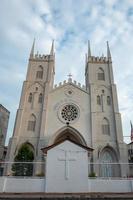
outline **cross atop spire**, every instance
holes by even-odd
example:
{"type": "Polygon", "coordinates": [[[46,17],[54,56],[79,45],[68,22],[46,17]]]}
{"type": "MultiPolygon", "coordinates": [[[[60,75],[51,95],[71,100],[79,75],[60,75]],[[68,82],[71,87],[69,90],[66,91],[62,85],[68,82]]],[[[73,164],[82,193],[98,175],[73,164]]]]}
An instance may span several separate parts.
{"type": "Polygon", "coordinates": [[[35,43],[35,39],[34,37],[33,43],[30,54],[30,58],[33,58],[34,56],[34,49],[35,43]]]}
{"type": "Polygon", "coordinates": [[[67,76],[70,78],[72,78],[72,74],[70,72],[67,76]]]}
{"type": "Polygon", "coordinates": [[[66,76],[68,76],[68,82],[72,82],[72,74],[70,73],[66,76]]]}

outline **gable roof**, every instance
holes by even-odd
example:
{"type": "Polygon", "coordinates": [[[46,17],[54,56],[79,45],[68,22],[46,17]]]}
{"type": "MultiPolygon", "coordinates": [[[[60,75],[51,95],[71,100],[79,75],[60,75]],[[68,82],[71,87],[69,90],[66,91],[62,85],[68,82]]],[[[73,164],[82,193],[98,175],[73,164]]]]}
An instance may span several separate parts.
{"type": "Polygon", "coordinates": [[[77,89],[82,91],[83,92],[87,93],[88,95],[88,91],[84,88],[83,89],[83,85],[82,87],[80,83],[80,87],[79,85],[72,82],[65,82],[67,83],[63,83],[60,85],[56,85],[56,87],[55,87],[50,91],[53,92],[61,88],[68,86],[73,86],[74,88],[78,88],[77,89]]]}
{"type": "Polygon", "coordinates": [[[42,148],[40,149],[44,152],[42,153],[47,153],[47,151],[48,151],[56,146],[57,146],[62,143],[66,141],[66,140],[69,141],[74,144],[77,145],[82,148],[88,151],[93,151],[94,149],[83,145],[74,141],[68,137],[58,142],[53,144],[53,145],[48,146],[44,148],[42,148]]]}

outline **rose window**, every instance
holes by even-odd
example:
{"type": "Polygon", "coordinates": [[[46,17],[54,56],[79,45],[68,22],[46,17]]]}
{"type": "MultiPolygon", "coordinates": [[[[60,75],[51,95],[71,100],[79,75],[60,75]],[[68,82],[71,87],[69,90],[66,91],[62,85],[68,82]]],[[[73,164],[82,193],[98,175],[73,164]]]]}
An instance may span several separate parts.
{"type": "Polygon", "coordinates": [[[78,116],[78,109],[73,105],[65,105],[62,110],[61,113],[61,117],[62,115],[63,120],[68,121],[74,121],[78,116]]]}

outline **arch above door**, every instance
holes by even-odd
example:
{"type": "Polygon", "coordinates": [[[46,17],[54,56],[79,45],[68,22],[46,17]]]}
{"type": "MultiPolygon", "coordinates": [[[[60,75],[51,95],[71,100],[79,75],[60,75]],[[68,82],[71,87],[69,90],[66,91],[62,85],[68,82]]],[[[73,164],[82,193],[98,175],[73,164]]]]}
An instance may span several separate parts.
{"type": "Polygon", "coordinates": [[[77,143],[82,145],[87,146],[86,142],[82,135],[74,128],[70,126],[64,126],[64,127],[58,130],[51,138],[49,142],[49,145],[51,145],[55,143],[59,142],[66,139],[67,138],[68,138],[73,141],[77,143]]]}

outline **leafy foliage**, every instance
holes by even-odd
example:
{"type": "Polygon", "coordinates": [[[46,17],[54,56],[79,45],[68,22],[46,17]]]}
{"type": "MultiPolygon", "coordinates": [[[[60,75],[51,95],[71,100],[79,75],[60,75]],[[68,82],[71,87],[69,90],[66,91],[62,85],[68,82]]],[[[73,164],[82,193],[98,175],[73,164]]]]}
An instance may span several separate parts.
{"type": "Polygon", "coordinates": [[[17,155],[16,156],[14,160],[15,161],[13,165],[12,166],[13,175],[16,176],[32,176],[33,172],[33,164],[32,162],[34,159],[33,151],[31,149],[29,144],[23,144],[19,150],[17,155]]]}
{"type": "Polygon", "coordinates": [[[44,172],[39,172],[41,173],[36,174],[36,176],[40,177],[44,177],[45,176],[44,172]]]}
{"type": "Polygon", "coordinates": [[[95,178],[96,177],[96,173],[95,172],[91,172],[89,175],[90,178],[95,178]]]}

